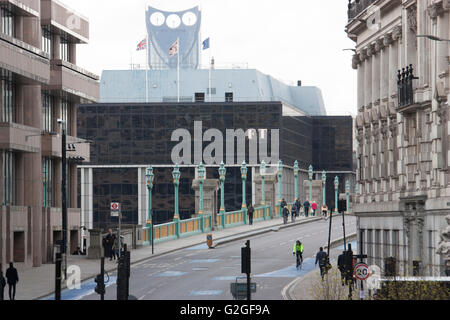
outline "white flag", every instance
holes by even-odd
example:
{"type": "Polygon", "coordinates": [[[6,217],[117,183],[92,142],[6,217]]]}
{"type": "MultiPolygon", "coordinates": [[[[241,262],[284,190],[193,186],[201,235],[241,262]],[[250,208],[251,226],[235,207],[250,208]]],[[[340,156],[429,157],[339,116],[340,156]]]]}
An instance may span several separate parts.
{"type": "Polygon", "coordinates": [[[169,52],[168,52],[170,56],[173,56],[178,53],[179,49],[179,40],[178,40],[169,48],[169,52]]]}

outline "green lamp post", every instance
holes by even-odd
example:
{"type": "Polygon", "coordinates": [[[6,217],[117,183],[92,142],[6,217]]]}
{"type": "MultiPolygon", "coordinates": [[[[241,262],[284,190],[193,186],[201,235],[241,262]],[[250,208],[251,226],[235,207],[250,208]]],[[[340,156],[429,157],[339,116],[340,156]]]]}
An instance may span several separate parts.
{"type": "Polygon", "coordinates": [[[280,211],[280,215],[282,215],[282,210],[281,206],[282,200],[282,173],[283,165],[282,160],[279,160],[278,165],[278,185],[279,201],[278,199],[280,211]]]}
{"type": "Polygon", "coordinates": [[[262,160],[260,167],[260,172],[262,183],[262,190],[261,201],[261,205],[265,206],[265,179],[266,169],[266,165],[264,160],[262,160]]]}
{"type": "Polygon", "coordinates": [[[312,202],[312,188],[313,172],[313,168],[311,164],[309,167],[308,174],[309,174],[310,186],[310,194],[309,201],[312,202]]]}
{"type": "Polygon", "coordinates": [[[154,177],[153,169],[151,165],[146,169],[146,178],[148,194],[148,209],[147,220],[146,224],[148,228],[151,228],[151,234],[152,254],[154,254],[154,238],[152,212],[152,193],[154,177]]]}
{"type": "Polygon", "coordinates": [[[172,173],[174,186],[175,186],[175,204],[174,221],[178,221],[179,219],[179,209],[178,194],[178,190],[180,182],[180,175],[181,175],[178,164],[176,164],[174,169],[172,173]]]}
{"type": "Polygon", "coordinates": [[[246,209],[246,186],[247,172],[248,170],[246,166],[246,162],[244,160],[241,167],[242,189],[242,209],[246,209]]]}
{"type": "Polygon", "coordinates": [[[348,179],[346,182],[346,212],[349,212],[349,201],[350,187],[350,183],[348,179]]]}
{"type": "Polygon", "coordinates": [[[338,193],[339,183],[339,179],[336,175],[334,182],[335,190],[335,210],[334,210],[337,214],[338,210],[338,193]]]}
{"type": "Polygon", "coordinates": [[[326,173],[324,170],[322,173],[322,208],[325,203],[326,205],[326,173]]]}
{"type": "Polygon", "coordinates": [[[294,203],[298,198],[298,177],[299,171],[298,162],[297,159],[294,163],[294,182],[295,196],[294,203]]]}
{"type": "Polygon", "coordinates": [[[202,215],[204,210],[203,193],[203,185],[206,173],[206,170],[202,162],[201,162],[199,166],[198,167],[198,176],[200,188],[200,192],[199,211],[199,215],[202,215]]]}
{"type": "Polygon", "coordinates": [[[219,168],[219,178],[221,185],[221,198],[220,213],[223,214],[225,213],[224,194],[224,184],[226,176],[226,169],[223,161],[222,161],[219,168]]]}

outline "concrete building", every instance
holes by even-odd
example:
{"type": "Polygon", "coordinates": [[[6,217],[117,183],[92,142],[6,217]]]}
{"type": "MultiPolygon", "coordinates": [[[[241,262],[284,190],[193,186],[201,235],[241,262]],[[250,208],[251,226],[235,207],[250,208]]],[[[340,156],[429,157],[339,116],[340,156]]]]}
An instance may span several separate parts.
{"type": "Polygon", "coordinates": [[[95,102],[99,99],[99,77],[76,66],[76,45],[87,43],[89,36],[89,20],[56,0],[0,0],[0,70],[1,74],[0,91],[0,164],[0,262],[4,265],[12,261],[35,267],[52,260],[54,242],[62,238],[62,195],[61,191],[62,171],[62,131],[59,119],[63,120],[67,127],[67,164],[68,250],[76,249],[80,242],[80,211],[77,207],[77,164],[89,160],[90,152],[87,142],[77,138],[77,104],[95,102]]]}
{"type": "Polygon", "coordinates": [[[449,14],[450,2],[446,0],[360,0],[349,2],[347,31],[349,38],[356,42],[356,50],[352,64],[358,75],[358,115],[356,120],[357,156],[358,167],[357,174],[358,190],[352,208],[358,217],[359,237],[370,264],[378,265],[382,272],[386,271],[386,257],[396,257],[396,271],[405,275],[441,275],[445,274],[443,259],[436,253],[440,231],[446,227],[445,216],[450,213],[450,199],[449,100],[449,42],[432,40],[422,35],[429,35],[449,40],[449,14]]]}

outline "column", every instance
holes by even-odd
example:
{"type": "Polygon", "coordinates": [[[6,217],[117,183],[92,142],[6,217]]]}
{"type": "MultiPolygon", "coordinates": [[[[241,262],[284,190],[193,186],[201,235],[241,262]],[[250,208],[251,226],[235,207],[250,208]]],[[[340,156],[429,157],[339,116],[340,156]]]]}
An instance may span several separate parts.
{"type": "Polygon", "coordinates": [[[357,88],[358,93],[357,102],[357,107],[359,111],[365,104],[365,92],[364,88],[365,80],[365,63],[363,59],[364,55],[363,57],[361,53],[358,56],[358,65],[356,66],[357,70],[357,75],[358,79],[357,88]]]}
{"type": "Polygon", "coordinates": [[[380,99],[380,60],[379,49],[380,49],[377,43],[373,44],[372,45],[372,78],[372,103],[376,105],[379,103],[380,99]]]}
{"type": "Polygon", "coordinates": [[[365,61],[365,68],[364,66],[365,72],[365,84],[364,82],[365,92],[364,97],[365,103],[365,107],[368,107],[372,102],[372,87],[371,83],[372,79],[372,57],[371,52],[368,47],[366,50],[367,54],[367,58],[365,61]]]}

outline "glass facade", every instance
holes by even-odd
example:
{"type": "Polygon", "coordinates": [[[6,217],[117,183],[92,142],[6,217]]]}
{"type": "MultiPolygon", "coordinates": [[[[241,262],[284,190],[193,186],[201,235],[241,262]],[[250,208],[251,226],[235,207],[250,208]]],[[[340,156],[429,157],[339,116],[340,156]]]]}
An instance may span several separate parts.
{"type": "Polygon", "coordinates": [[[52,35],[50,29],[49,31],[49,27],[46,26],[42,28],[42,50],[47,53],[51,56],[52,54],[52,35]]]}
{"type": "Polygon", "coordinates": [[[15,37],[15,17],[13,13],[13,12],[6,8],[0,8],[1,20],[1,29],[2,33],[12,37],[15,37]]]}
{"type": "Polygon", "coordinates": [[[54,102],[53,98],[49,93],[49,92],[44,91],[42,94],[42,115],[43,119],[42,122],[43,130],[46,132],[53,132],[54,130],[54,102]]]}
{"type": "Polygon", "coordinates": [[[54,186],[53,188],[54,182],[54,162],[51,158],[45,157],[44,157],[42,161],[43,188],[43,206],[46,207],[53,207],[54,205],[53,198],[54,200],[53,194],[54,186]]]}
{"type": "Polygon", "coordinates": [[[16,199],[16,158],[14,153],[7,151],[2,151],[1,156],[2,154],[2,181],[1,179],[2,187],[2,205],[15,205],[16,199]]]}
{"type": "Polygon", "coordinates": [[[15,102],[15,84],[13,81],[13,77],[12,72],[5,70],[1,69],[1,108],[2,112],[1,113],[1,117],[0,122],[15,122],[16,109],[15,102]]]}
{"type": "MultiPolygon", "coordinates": [[[[91,165],[106,165],[110,166],[153,165],[155,177],[152,201],[155,224],[172,221],[174,208],[174,190],[172,174],[173,166],[172,155],[174,148],[181,143],[181,139],[172,139],[173,132],[182,129],[190,139],[180,157],[184,159],[186,151],[191,157],[188,164],[192,167],[180,167],[181,177],[179,192],[180,219],[190,218],[195,212],[195,192],[192,188],[192,182],[195,177],[195,167],[201,160],[197,158],[199,150],[204,156],[213,139],[205,139],[205,132],[215,128],[223,137],[222,156],[215,150],[210,155],[218,158],[217,166],[222,160],[229,164],[227,160],[228,153],[233,150],[234,166],[227,165],[227,171],[225,187],[225,205],[227,211],[240,210],[242,203],[242,183],[240,169],[243,158],[249,165],[250,155],[250,140],[258,137],[258,142],[262,138],[267,140],[267,150],[266,154],[269,158],[273,153],[271,140],[274,130],[279,130],[279,157],[285,165],[292,166],[295,160],[299,161],[300,168],[307,169],[311,163],[315,170],[339,170],[352,171],[352,117],[335,117],[335,119],[308,117],[282,117],[282,106],[281,102],[254,102],[244,103],[169,103],[147,104],[98,104],[80,105],[78,109],[78,137],[95,141],[91,148],[91,165]],[[227,129],[237,132],[238,128],[245,132],[250,129],[258,130],[256,135],[245,138],[245,155],[239,153],[235,138],[233,148],[227,149],[227,129]],[[335,153],[342,153],[330,160],[321,157],[335,153]],[[193,124],[201,121],[200,136],[198,127],[193,124]]],[[[124,202],[123,211],[128,213],[124,216],[124,223],[136,224],[138,220],[137,168],[107,169],[94,168],[94,222],[104,227],[111,222],[109,206],[112,201],[124,202]]],[[[252,169],[248,164],[246,191],[246,204],[252,203],[252,169]]],[[[334,188],[333,179],[328,175],[327,184],[327,197],[334,204],[334,188]]],[[[218,179],[218,167],[207,167],[207,178],[218,179]]],[[[257,166],[261,160],[261,145],[257,143],[258,147],[257,166]]],[[[344,193],[345,182],[341,181],[339,190],[344,193]]],[[[218,192],[218,204],[220,204],[220,192],[218,192]]],[[[278,163],[278,157],[272,163],[278,163]]],[[[345,201],[339,204],[345,206],[345,201]]]]}
{"type": "Polygon", "coordinates": [[[61,37],[60,48],[60,55],[61,60],[63,60],[67,62],[70,62],[69,55],[69,43],[67,39],[67,37],[62,35],[61,37]]]}

